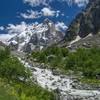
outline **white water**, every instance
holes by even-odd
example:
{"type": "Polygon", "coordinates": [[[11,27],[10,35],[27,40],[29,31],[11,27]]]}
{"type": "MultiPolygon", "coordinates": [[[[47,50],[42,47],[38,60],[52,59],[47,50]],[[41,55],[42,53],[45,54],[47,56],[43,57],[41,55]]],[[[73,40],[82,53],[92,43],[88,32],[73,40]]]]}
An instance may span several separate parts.
{"type": "Polygon", "coordinates": [[[37,80],[37,81],[42,87],[47,88],[50,90],[54,90],[58,88],[60,90],[65,91],[70,89],[71,88],[70,84],[72,81],[67,77],[62,77],[61,79],[61,76],[57,76],[56,74],[55,77],[49,69],[44,69],[36,68],[34,69],[37,71],[33,72],[33,74],[37,80]]]}
{"type": "MultiPolygon", "coordinates": [[[[33,76],[36,80],[38,84],[39,85],[44,88],[48,88],[46,89],[51,90],[59,89],[61,94],[61,95],[65,96],[65,98],[62,100],[67,100],[66,97],[68,95],[68,94],[74,96],[88,97],[92,97],[98,95],[100,96],[100,91],[96,90],[81,90],[73,89],[71,84],[73,81],[68,76],[60,75],[53,75],[52,71],[49,69],[44,69],[36,67],[33,67],[29,65],[30,64],[24,62],[23,60],[19,59],[24,65],[25,63],[25,66],[30,68],[34,68],[34,70],[32,70],[33,76]]],[[[90,100],[92,99],[87,99],[90,100]]],[[[100,99],[96,99],[99,100],[100,100],[100,99]]],[[[93,100],[95,100],[94,98],[93,100]]]]}

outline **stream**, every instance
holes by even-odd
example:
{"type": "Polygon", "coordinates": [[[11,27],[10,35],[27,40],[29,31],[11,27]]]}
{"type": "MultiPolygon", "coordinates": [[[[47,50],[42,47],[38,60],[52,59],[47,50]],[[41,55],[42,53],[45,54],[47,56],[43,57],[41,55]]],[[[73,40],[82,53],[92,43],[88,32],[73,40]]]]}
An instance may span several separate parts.
{"type": "Polygon", "coordinates": [[[24,64],[26,68],[27,67],[30,68],[32,72],[32,77],[33,81],[34,81],[40,86],[44,88],[49,90],[50,91],[54,91],[56,90],[59,94],[59,99],[55,99],[58,100],[100,100],[100,91],[98,90],[85,90],[75,89],[72,87],[72,83],[74,83],[74,82],[73,78],[70,77],[66,75],[63,75],[59,74],[61,75],[54,74],[52,70],[51,69],[43,68],[39,67],[39,65],[37,66],[38,65],[33,65],[28,62],[25,61],[20,58],[22,57],[18,57],[18,58],[20,61],[20,62],[24,64]]]}

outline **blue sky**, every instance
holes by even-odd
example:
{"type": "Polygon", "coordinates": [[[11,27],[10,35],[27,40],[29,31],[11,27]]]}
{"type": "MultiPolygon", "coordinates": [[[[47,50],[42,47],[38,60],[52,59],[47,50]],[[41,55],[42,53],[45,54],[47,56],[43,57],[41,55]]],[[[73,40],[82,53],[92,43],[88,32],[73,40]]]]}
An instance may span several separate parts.
{"type": "Polygon", "coordinates": [[[78,13],[85,7],[85,4],[87,4],[87,0],[0,0],[0,29],[4,30],[3,29],[3,27],[7,27],[8,24],[15,24],[13,25],[20,24],[22,22],[24,22],[28,24],[29,23],[39,22],[39,23],[43,21],[45,18],[49,18],[51,20],[55,22],[63,22],[68,26],[69,24],[77,14],[78,13]]]}

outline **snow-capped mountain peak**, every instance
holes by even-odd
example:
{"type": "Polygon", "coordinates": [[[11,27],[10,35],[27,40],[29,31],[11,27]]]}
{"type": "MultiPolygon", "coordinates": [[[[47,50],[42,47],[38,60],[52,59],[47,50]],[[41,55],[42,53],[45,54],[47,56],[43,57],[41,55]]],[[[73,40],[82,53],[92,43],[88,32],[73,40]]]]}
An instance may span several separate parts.
{"type": "Polygon", "coordinates": [[[33,50],[40,50],[48,46],[50,46],[50,45],[55,43],[61,40],[62,38],[63,40],[64,35],[60,30],[58,31],[55,24],[51,21],[49,19],[45,19],[44,22],[39,24],[35,23],[28,26],[26,28],[24,31],[18,34],[17,34],[8,41],[11,48],[14,49],[18,50],[19,51],[27,51],[29,52],[33,50]]]}

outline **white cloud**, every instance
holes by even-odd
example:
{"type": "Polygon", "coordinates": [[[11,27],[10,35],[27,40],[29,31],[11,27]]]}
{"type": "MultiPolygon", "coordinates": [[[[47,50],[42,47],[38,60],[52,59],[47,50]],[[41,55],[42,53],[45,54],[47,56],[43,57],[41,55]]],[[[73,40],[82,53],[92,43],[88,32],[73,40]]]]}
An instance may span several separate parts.
{"type": "Polygon", "coordinates": [[[28,25],[24,22],[20,22],[22,23],[17,25],[11,24],[10,23],[6,29],[7,30],[9,34],[16,34],[17,32],[17,34],[22,32],[26,30],[27,26],[28,25]]]}
{"type": "Polygon", "coordinates": [[[0,30],[3,31],[4,29],[4,27],[2,26],[0,26],[0,30]]]}
{"type": "Polygon", "coordinates": [[[33,19],[41,17],[41,12],[30,10],[28,10],[27,13],[21,13],[20,16],[26,19],[33,19]]]}
{"type": "Polygon", "coordinates": [[[51,2],[53,0],[23,0],[25,4],[26,3],[27,3],[32,6],[39,6],[40,4],[44,5],[48,5],[50,1],[51,2]]]}
{"type": "MultiPolygon", "coordinates": [[[[26,13],[21,13],[20,16],[26,19],[31,19],[40,18],[42,16],[53,16],[57,17],[61,16],[59,15],[64,16],[64,14],[58,10],[52,10],[49,4],[50,3],[55,0],[23,0],[25,4],[26,3],[27,3],[33,7],[36,6],[44,5],[47,6],[42,9],[40,10],[42,11],[39,11],[27,10],[26,13]]],[[[75,4],[79,7],[85,6],[89,1],[90,0],[56,0],[54,1],[64,2],[70,6],[73,4],[75,4]]]]}
{"type": "Polygon", "coordinates": [[[64,1],[65,2],[69,5],[75,4],[79,7],[86,6],[84,5],[88,4],[89,0],[64,0],[60,1],[62,0],[57,0],[61,2],[64,1]]]}
{"type": "Polygon", "coordinates": [[[60,10],[56,11],[56,17],[60,17],[59,16],[61,12],[59,11],[60,10]]]}
{"type": "Polygon", "coordinates": [[[57,11],[52,10],[49,8],[46,7],[41,10],[44,16],[55,16],[56,12],[57,11]]]}
{"type": "Polygon", "coordinates": [[[44,7],[44,8],[40,10],[42,11],[40,11],[27,10],[27,12],[25,13],[21,13],[20,16],[17,17],[21,17],[25,19],[32,19],[39,18],[43,16],[56,16],[57,17],[61,14],[59,10],[55,11],[56,10],[51,10],[50,8],[44,7]]]}
{"type": "Polygon", "coordinates": [[[88,4],[89,0],[75,0],[75,5],[76,3],[79,7],[86,6],[84,5],[88,4]]]}
{"type": "Polygon", "coordinates": [[[55,26],[57,30],[61,31],[65,31],[68,27],[63,23],[65,22],[57,22],[55,26]]]}
{"type": "MultiPolygon", "coordinates": [[[[43,5],[49,5],[50,1],[51,2],[55,0],[22,0],[25,2],[23,3],[27,3],[30,4],[32,6],[38,6],[42,4],[43,5]]],[[[81,6],[87,5],[86,4],[90,1],[88,0],[56,0],[57,1],[61,2],[65,2],[70,5],[72,5],[74,3],[80,7],[81,6]]]]}
{"type": "Polygon", "coordinates": [[[14,36],[14,34],[10,35],[11,34],[0,34],[0,41],[4,42],[5,43],[14,36]]]}

